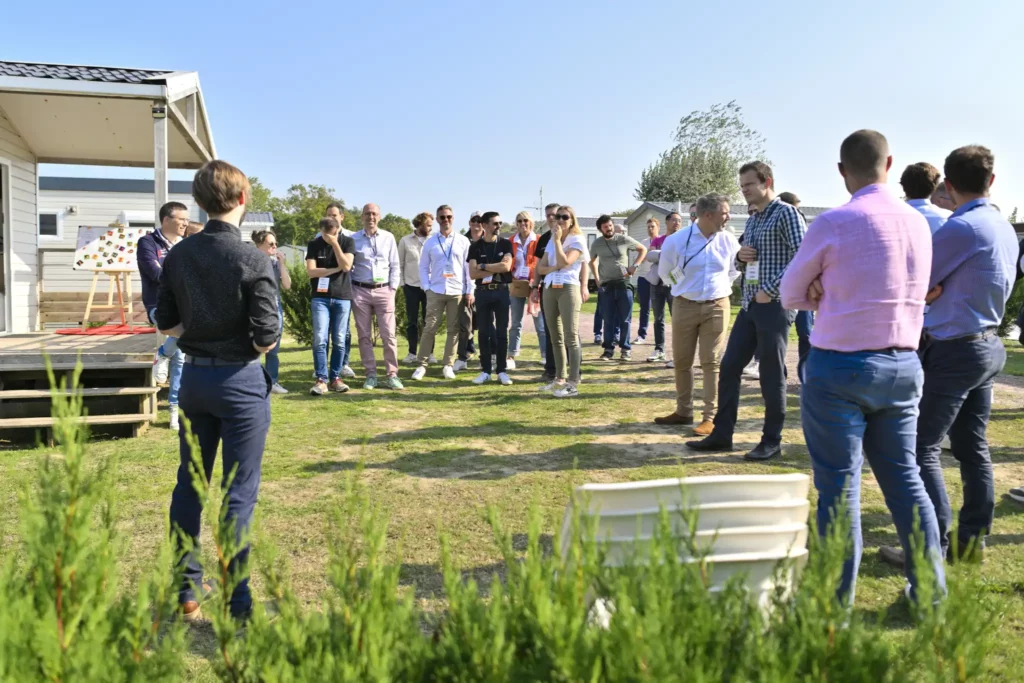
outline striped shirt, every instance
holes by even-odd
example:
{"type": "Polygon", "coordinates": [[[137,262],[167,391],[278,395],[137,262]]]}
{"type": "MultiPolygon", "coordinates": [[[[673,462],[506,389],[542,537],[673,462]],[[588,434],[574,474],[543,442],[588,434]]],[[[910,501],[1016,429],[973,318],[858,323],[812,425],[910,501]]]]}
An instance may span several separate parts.
{"type": "Polygon", "coordinates": [[[758,291],[763,290],[774,300],[779,300],[779,290],[782,277],[798,249],[806,232],[806,224],[803,217],[797,209],[775,197],[763,210],[748,218],[740,244],[756,248],[759,267],[759,282],[753,283],[744,280],[741,305],[746,310],[758,291]]]}

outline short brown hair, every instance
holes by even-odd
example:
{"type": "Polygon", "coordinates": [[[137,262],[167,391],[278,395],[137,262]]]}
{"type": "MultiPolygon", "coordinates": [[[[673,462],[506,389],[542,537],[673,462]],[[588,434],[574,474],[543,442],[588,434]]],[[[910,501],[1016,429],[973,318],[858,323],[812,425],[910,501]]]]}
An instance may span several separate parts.
{"type": "Polygon", "coordinates": [[[213,160],[205,164],[196,172],[192,186],[192,195],[200,207],[209,214],[216,216],[225,214],[239,206],[239,197],[250,193],[250,184],[244,173],[236,167],[225,161],[213,160]]]}
{"type": "Polygon", "coordinates": [[[337,220],[331,217],[323,217],[319,222],[319,227],[321,231],[329,230],[334,229],[339,229],[340,225],[337,220]]]}
{"type": "Polygon", "coordinates": [[[427,212],[421,212],[414,217],[412,221],[412,225],[417,228],[418,228],[425,224],[428,220],[433,221],[434,217],[431,213],[427,212]]]}
{"type": "Polygon", "coordinates": [[[333,201],[328,203],[324,211],[325,215],[332,208],[337,208],[339,212],[343,217],[345,214],[345,208],[341,202],[333,201]]]}
{"type": "Polygon", "coordinates": [[[452,211],[454,214],[454,211],[451,206],[450,206],[446,204],[442,204],[436,209],[436,213],[439,214],[443,211],[446,210],[452,211]]]}
{"type": "Polygon", "coordinates": [[[925,199],[930,197],[940,185],[941,173],[936,167],[926,162],[918,162],[907,166],[900,178],[900,182],[907,199],[925,199]]]}
{"type": "Polygon", "coordinates": [[[549,212],[552,210],[557,210],[561,205],[557,203],[550,203],[544,207],[545,213],[549,212]]]}
{"type": "Polygon", "coordinates": [[[185,234],[186,237],[193,235],[204,230],[204,224],[199,222],[194,221],[190,221],[186,229],[185,234]]]}
{"type": "Polygon", "coordinates": [[[650,218],[647,222],[649,224],[654,222],[655,226],[660,226],[660,222],[658,218],[654,217],[650,218]]]}
{"type": "Polygon", "coordinates": [[[865,180],[877,178],[880,171],[885,168],[889,154],[889,145],[884,135],[876,131],[868,129],[861,129],[847,136],[841,144],[840,153],[840,160],[846,173],[865,180]]]}
{"type": "Polygon", "coordinates": [[[984,194],[988,190],[994,170],[994,154],[987,148],[980,145],[968,145],[954,150],[944,161],[944,174],[947,181],[957,190],[961,192],[976,194],[984,194]]]}
{"type": "Polygon", "coordinates": [[[747,163],[740,167],[738,174],[741,175],[752,171],[756,173],[761,183],[767,183],[769,179],[774,179],[771,167],[762,161],[753,161],[747,163]]]}

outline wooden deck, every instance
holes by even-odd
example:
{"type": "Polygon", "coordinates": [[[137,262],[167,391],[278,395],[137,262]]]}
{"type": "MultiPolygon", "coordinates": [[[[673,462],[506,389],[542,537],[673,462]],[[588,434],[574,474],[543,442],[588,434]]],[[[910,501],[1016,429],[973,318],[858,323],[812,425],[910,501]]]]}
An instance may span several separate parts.
{"type": "Polygon", "coordinates": [[[150,334],[106,336],[90,335],[60,335],[49,333],[27,334],[0,336],[0,371],[33,370],[45,369],[47,355],[55,370],[73,370],[80,357],[84,367],[123,369],[147,367],[151,365],[157,344],[157,335],[150,334]]]}

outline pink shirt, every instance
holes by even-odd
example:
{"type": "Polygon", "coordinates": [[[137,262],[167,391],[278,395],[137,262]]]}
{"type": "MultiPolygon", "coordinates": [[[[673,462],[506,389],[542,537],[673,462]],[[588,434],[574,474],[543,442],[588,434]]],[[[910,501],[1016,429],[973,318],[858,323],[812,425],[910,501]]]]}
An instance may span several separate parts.
{"type": "Polygon", "coordinates": [[[931,233],[926,218],[881,185],[870,185],[855,193],[848,203],[819,215],[809,228],[797,253],[784,274],[779,291],[784,308],[818,311],[810,341],[814,347],[844,352],[878,350],[893,347],[917,350],[923,325],[923,314],[932,261],[931,233]],[[819,303],[807,300],[807,290],[812,281],[819,276],[825,293],[819,303]]]}

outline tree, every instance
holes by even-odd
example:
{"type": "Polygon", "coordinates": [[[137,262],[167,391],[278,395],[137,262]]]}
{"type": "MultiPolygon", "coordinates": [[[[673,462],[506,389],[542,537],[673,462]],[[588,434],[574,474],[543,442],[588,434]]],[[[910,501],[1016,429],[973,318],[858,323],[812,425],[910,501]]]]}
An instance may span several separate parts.
{"type": "Polygon", "coordinates": [[[258,177],[250,177],[249,181],[251,188],[251,193],[247,200],[247,210],[258,212],[263,212],[272,211],[272,203],[273,199],[271,190],[262,184],[258,177]]]}
{"type": "Polygon", "coordinates": [[[739,194],[737,171],[742,164],[755,159],[765,160],[764,137],[743,122],[741,106],[732,101],[726,104],[716,104],[705,111],[694,111],[681,119],[674,135],[674,146],[660,154],[658,160],[643,171],[634,196],[641,201],[689,202],[707,193],[717,192],[735,199],[739,194]]]}
{"type": "MultiPolygon", "coordinates": [[[[302,246],[314,238],[319,229],[319,221],[323,216],[329,203],[336,201],[344,206],[344,202],[334,195],[334,189],[322,185],[306,184],[295,184],[290,187],[285,198],[271,198],[268,209],[274,212],[277,236],[281,243],[302,246]]],[[[346,224],[350,212],[346,207],[346,224]]]]}

